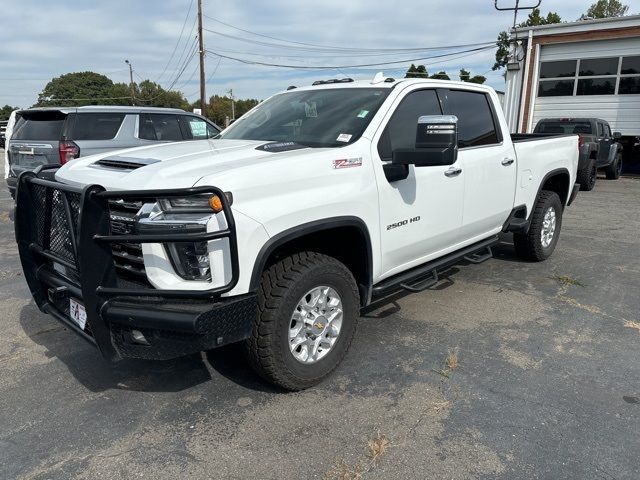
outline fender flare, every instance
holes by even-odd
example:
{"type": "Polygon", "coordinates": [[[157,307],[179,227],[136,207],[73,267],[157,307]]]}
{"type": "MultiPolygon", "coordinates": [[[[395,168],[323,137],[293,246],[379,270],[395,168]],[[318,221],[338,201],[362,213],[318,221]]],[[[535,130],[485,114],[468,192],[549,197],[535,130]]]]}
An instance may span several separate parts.
{"type": "Polygon", "coordinates": [[[356,227],[365,239],[366,243],[365,253],[366,257],[367,279],[366,290],[366,299],[369,299],[372,284],[373,262],[371,238],[366,224],[361,218],[353,216],[341,216],[322,219],[302,224],[285,230],[270,238],[261,248],[255,260],[250,282],[250,291],[256,291],[259,284],[261,275],[268,259],[274,251],[278,248],[293,240],[309,234],[340,227],[356,227]]]}
{"type": "Polygon", "coordinates": [[[552,170],[545,175],[540,182],[538,188],[534,201],[534,206],[529,213],[529,217],[532,214],[535,207],[535,203],[538,199],[542,190],[542,188],[548,179],[559,174],[566,174],[569,178],[569,182],[567,186],[567,197],[564,201],[563,208],[567,203],[571,194],[571,175],[569,171],[566,167],[563,167],[552,170]]]}

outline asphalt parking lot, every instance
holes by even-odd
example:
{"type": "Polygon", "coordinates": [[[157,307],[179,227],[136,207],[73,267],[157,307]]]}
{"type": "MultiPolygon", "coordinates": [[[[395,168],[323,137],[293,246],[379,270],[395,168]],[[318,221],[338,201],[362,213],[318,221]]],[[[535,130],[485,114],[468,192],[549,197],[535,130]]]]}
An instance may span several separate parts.
{"type": "Polygon", "coordinates": [[[259,479],[344,478],[489,478],[510,479],[523,478],[636,479],[640,477],[640,179],[623,178],[616,182],[599,179],[594,192],[582,192],[566,213],[561,237],[555,254],[543,264],[524,263],[516,259],[508,235],[495,251],[495,258],[480,265],[460,265],[448,271],[440,285],[420,294],[398,296],[363,315],[351,352],[335,374],[318,387],[299,393],[283,393],[257,379],[234,346],[169,362],[128,361],[112,366],[105,363],[94,349],[35,308],[22,276],[9,217],[10,198],[3,182],[0,199],[0,478],[66,479],[191,478],[259,479]]]}

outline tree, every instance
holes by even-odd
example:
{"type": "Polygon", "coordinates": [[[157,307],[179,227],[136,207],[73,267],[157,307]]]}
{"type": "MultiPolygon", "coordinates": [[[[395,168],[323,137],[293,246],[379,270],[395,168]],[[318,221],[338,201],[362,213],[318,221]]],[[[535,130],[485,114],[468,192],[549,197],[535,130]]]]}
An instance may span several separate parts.
{"type": "Polygon", "coordinates": [[[49,81],[39,95],[38,100],[35,106],[47,106],[51,105],[60,106],[73,106],[107,104],[126,104],[126,99],[114,99],[113,89],[114,85],[112,80],[105,76],[94,72],[87,71],[64,74],[49,81]]]}
{"type": "MultiPolygon", "coordinates": [[[[450,76],[444,71],[440,71],[430,76],[424,65],[417,65],[411,64],[405,75],[405,78],[425,78],[445,80],[451,80],[450,76]]],[[[459,71],[459,77],[461,81],[479,84],[485,83],[486,77],[479,75],[471,76],[471,73],[464,68],[459,71]]]]}
{"type": "Polygon", "coordinates": [[[6,105],[1,108],[0,109],[0,121],[4,121],[8,120],[11,113],[15,110],[19,110],[21,108],[19,107],[15,107],[8,105],[6,105]]]}
{"type": "Polygon", "coordinates": [[[618,17],[626,15],[630,6],[622,4],[619,0],[599,0],[590,6],[586,13],[586,17],[597,18],[603,18],[618,17]]]}
{"type": "Polygon", "coordinates": [[[147,106],[174,108],[189,110],[191,105],[180,91],[168,91],[164,89],[158,84],[149,80],[145,80],[136,86],[136,99],[137,103],[147,106]]]}
{"type": "MultiPolygon", "coordinates": [[[[496,44],[497,48],[494,65],[491,70],[498,70],[505,67],[508,63],[511,46],[508,32],[504,31],[499,33],[496,44]]],[[[535,26],[559,23],[561,22],[561,18],[556,12],[549,12],[546,16],[542,16],[539,8],[536,8],[529,14],[527,20],[517,25],[519,27],[535,26]]]]}
{"type": "Polygon", "coordinates": [[[478,84],[484,84],[486,81],[486,77],[482,75],[477,75],[471,76],[471,73],[465,69],[461,69],[459,73],[459,77],[461,81],[466,82],[478,84]]]}
{"type": "MultiPolygon", "coordinates": [[[[231,119],[232,111],[232,98],[225,96],[213,95],[215,96],[210,97],[206,112],[208,117],[215,123],[222,127],[225,127],[226,117],[231,119]]],[[[235,115],[237,119],[260,102],[256,99],[245,99],[241,100],[235,99],[235,115]]],[[[199,100],[192,105],[193,108],[199,108],[199,100]]]]}

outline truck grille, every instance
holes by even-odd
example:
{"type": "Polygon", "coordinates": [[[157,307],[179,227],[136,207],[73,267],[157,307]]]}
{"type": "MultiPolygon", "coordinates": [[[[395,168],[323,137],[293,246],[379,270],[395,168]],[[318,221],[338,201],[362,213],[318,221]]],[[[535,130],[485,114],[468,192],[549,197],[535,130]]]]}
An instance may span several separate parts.
{"type": "MultiPolygon", "coordinates": [[[[145,270],[141,245],[136,243],[122,242],[122,243],[112,243],[112,252],[114,264],[120,283],[132,283],[138,285],[151,286],[148,282],[145,270]]],[[[119,200],[109,202],[111,234],[116,235],[120,235],[135,234],[135,216],[142,206],[142,202],[127,202],[119,200]]]]}

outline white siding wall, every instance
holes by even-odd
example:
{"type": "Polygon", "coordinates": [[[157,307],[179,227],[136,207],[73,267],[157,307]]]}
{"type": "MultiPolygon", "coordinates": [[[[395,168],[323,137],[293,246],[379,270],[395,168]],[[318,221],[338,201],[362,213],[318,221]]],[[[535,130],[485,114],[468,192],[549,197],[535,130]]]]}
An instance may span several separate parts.
{"type": "MultiPolygon", "coordinates": [[[[533,128],[540,119],[551,117],[594,117],[601,118],[609,122],[613,131],[619,131],[624,135],[640,135],[640,95],[592,95],[586,96],[542,97],[535,98],[534,112],[532,124],[533,128]]],[[[636,38],[585,42],[543,46],[541,50],[540,61],[563,60],[569,59],[626,56],[636,55],[640,54],[640,37],[636,38]]]]}

